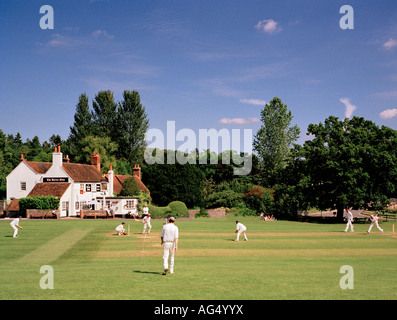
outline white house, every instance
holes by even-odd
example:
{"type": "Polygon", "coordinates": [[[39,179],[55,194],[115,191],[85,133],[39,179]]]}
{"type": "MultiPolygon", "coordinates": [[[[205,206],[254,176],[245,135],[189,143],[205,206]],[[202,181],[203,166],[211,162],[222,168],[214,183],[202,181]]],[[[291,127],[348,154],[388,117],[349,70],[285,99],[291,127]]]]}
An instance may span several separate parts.
{"type": "MultiPolygon", "coordinates": [[[[100,157],[98,153],[91,154],[91,165],[71,163],[68,158],[64,158],[59,145],[53,153],[52,163],[26,161],[21,154],[21,159],[18,165],[7,177],[7,200],[12,201],[10,206],[17,207],[15,203],[21,198],[30,196],[45,195],[51,195],[60,198],[60,217],[79,216],[81,209],[99,209],[108,208],[112,205],[116,214],[124,214],[137,205],[137,198],[131,198],[113,197],[120,193],[122,183],[126,177],[132,176],[115,175],[111,167],[107,175],[102,174],[100,168],[100,157]]],[[[133,177],[137,182],[139,189],[143,191],[149,191],[141,180],[141,170],[138,164],[134,169],[133,177]]]]}

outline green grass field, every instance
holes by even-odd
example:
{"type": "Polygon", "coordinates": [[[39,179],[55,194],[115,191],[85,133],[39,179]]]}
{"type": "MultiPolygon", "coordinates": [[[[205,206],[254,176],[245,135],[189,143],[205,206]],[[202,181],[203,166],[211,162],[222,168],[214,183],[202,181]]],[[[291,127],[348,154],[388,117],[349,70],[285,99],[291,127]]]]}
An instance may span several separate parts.
{"type": "Polygon", "coordinates": [[[239,217],[240,221],[246,224],[249,241],[234,242],[235,216],[216,219],[204,218],[176,221],[180,231],[180,242],[175,261],[175,274],[162,276],[162,248],[160,244],[160,233],[163,220],[152,221],[152,233],[145,237],[141,234],[143,224],[129,220],[125,220],[131,231],[130,236],[116,236],[114,229],[122,220],[22,220],[18,239],[13,238],[9,220],[0,221],[0,300],[36,299],[83,300],[111,299],[116,300],[227,300],[354,299],[379,299],[386,300],[397,299],[397,234],[392,233],[393,222],[382,222],[383,234],[373,227],[372,234],[366,235],[369,224],[355,224],[355,233],[343,233],[345,224],[325,224],[279,221],[261,221],[256,217],[239,217]],[[341,289],[339,283],[342,276],[339,269],[344,265],[350,265],[354,271],[354,289],[341,289]],[[42,265],[52,266],[54,273],[54,289],[41,289],[40,280],[45,274],[39,272],[42,265]]]}

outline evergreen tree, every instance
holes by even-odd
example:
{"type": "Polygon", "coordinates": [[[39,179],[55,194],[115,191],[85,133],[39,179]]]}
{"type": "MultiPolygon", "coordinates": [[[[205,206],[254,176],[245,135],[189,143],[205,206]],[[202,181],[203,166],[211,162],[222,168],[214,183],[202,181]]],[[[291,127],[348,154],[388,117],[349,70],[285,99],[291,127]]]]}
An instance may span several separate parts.
{"type": "Polygon", "coordinates": [[[91,114],[87,95],[84,93],[79,96],[79,100],[76,106],[76,111],[74,117],[74,124],[70,128],[70,133],[68,139],[66,143],[69,150],[70,155],[72,158],[80,153],[81,147],[81,141],[88,136],[92,134],[93,131],[92,114],[91,114]]]}
{"type": "Polygon", "coordinates": [[[137,91],[129,91],[125,90],[123,94],[123,100],[118,106],[118,112],[117,125],[119,134],[117,137],[117,142],[119,147],[118,152],[119,157],[126,159],[132,167],[135,163],[143,164],[143,160],[144,150],[147,145],[145,138],[146,132],[149,126],[149,121],[144,106],[142,106],[139,94],[137,91]]]}

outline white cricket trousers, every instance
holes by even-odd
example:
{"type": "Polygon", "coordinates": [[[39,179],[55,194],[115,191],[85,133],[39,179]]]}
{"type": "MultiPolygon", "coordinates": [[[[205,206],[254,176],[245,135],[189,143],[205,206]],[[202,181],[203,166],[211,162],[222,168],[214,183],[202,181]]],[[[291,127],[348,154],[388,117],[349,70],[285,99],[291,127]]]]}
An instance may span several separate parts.
{"type": "Polygon", "coordinates": [[[344,231],[347,232],[349,227],[350,226],[352,233],[354,230],[354,226],[353,228],[352,220],[348,220],[347,223],[346,227],[344,231]]]}
{"type": "Polygon", "coordinates": [[[142,231],[143,235],[146,231],[147,226],[148,228],[148,233],[149,235],[152,227],[150,223],[145,223],[143,227],[143,233],[142,231]]]}
{"type": "Polygon", "coordinates": [[[369,233],[374,225],[382,232],[383,232],[383,229],[379,227],[378,222],[379,221],[374,221],[376,222],[371,222],[370,227],[369,225],[368,233],[369,233]]]}
{"type": "Polygon", "coordinates": [[[14,232],[13,237],[17,237],[18,235],[18,228],[13,225],[10,226],[14,229],[14,232]]]}
{"type": "Polygon", "coordinates": [[[245,239],[245,240],[249,240],[248,239],[245,232],[246,230],[246,229],[244,230],[240,230],[238,231],[236,241],[239,241],[239,238],[240,234],[244,234],[243,235],[245,239]]]}
{"type": "Polygon", "coordinates": [[[163,243],[163,264],[164,270],[167,269],[172,273],[174,268],[174,259],[175,247],[175,243],[173,242],[168,242],[168,241],[163,243]],[[169,259],[169,264],[168,262],[169,259]]]}

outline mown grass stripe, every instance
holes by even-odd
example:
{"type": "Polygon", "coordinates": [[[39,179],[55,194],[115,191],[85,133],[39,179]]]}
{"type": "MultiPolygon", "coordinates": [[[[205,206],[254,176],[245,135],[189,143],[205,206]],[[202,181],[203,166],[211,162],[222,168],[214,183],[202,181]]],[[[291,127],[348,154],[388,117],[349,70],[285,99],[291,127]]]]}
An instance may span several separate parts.
{"type": "Polygon", "coordinates": [[[46,264],[50,263],[54,261],[60,257],[68,250],[79,241],[87,234],[93,229],[73,229],[64,233],[57,237],[50,240],[44,244],[20,258],[18,262],[39,263],[46,264]]]}

